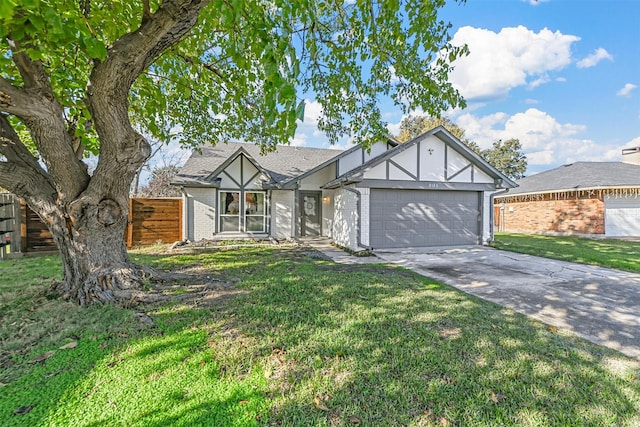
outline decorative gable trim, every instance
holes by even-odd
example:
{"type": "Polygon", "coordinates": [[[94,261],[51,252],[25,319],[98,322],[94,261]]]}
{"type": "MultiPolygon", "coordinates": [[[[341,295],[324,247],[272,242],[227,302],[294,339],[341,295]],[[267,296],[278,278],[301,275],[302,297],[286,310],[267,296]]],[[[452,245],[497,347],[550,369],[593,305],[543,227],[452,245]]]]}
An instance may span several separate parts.
{"type": "MultiPolygon", "coordinates": [[[[220,180],[220,176],[223,174],[234,182],[239,188],[243,188],[260,174],[264,174],[272,183],[274,180],[268,172],[242,147],[230,156],[216,169],[205,179],[208,180],[220,180]],[[240,166],[242,171],[243,165],[242,159],[245,158],[258,170],[249,180],[241,179],[245,182],[239,182],[225,170],[240,157],[240,166]]],[[[242,175],[244,179],[244,174],[242,174],[242,175]]]]}
{"type": "MultiPolygon", "coordinates": [[[[421,146],[423,141],[427,141],[429,137],[434,136],[440,140],[444,146],[444,163],[441,170],[441,179],[445,182],[449,182],[471,167],[470,174],[473,184],[476,174],[476,168],[484,173],[493,180],[495,185],[509,188],[518,186],[513,181],[485,161],[451,134],[444,127],[440,126],[423,134],[404,144],[397,146],[374,158],[362,165],[346,173],[334,180],[326,184],[324,188],[336,188],[342,185],[361,182],[367,171],[378,170],[375,174],[379,177],[386,174],[386,179],[390,179],[390,164],[407,175],[408,180],[421,181],[421,173],[422,169],[421,160],[421,146]],[[415,174],[403,167],[392,158],[413,147],[416,151],[417,170],[415,174]],[[453,172],[450,170],[448,149],[453,149],[457,156],[470,163],[453,172]],[[384,167],[384,172],[378,169],[384,167]]],[[[434,151],[430,147],[429,154],[434,151]]]]}

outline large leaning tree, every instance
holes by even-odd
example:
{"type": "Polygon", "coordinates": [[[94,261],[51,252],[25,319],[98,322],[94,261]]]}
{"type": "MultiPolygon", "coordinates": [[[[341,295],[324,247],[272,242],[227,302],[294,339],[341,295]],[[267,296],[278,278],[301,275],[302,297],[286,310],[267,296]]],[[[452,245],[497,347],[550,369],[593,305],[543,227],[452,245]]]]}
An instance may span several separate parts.
{"type": "Polygon", "coordinates": [[[139,0],[7,0],[0,2],[0,185],[21,197],[46,222],[61,252],[65,280],[54,288],[64,297],[84,305],[128,300],[147,278],[150,270],[134,265],[129,259],[123,238],[127,223],[129,187],[136,172],[150,154],[149,136],[166,141],[174,139],[194,148],[206,141],[242,139],[261,145],[265,152],[290,140],[305,109],[301,93],[320,102],[323,108],[318,124],[332,142],[348,134],[364,145],[386,134],[378,101],[380,95],[388,96],[407,111],[419,108],[432,115],[465,103],[446,79],[453,60],[466,53],[466,48],[450,46],[449,26],[436,15],[445,0],[139,0]],[[100,157],[92,174],[84,160],[90,152],[100,157]]]}

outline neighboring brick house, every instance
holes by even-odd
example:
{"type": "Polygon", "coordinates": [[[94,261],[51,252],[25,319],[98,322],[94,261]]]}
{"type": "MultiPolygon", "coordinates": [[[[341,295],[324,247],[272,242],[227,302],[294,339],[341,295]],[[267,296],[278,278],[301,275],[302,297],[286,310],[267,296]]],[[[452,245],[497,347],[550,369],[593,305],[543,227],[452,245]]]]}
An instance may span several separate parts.
{"type": "Polygon", "coordinates": [[[468,148],[444,128],[438,127],[404,144],[389,140],[374,144],[368,152],[359,146],[343,151],[301,147],[279,146],[276,152],[261,156],[259,146],[240,143],[218,144],[193,153],[172,184],[180,186],[183,196],[183,218],[184,236],[191,240],[248,237],[268,237],[283,239],[310,236],[327,236],[344,247],[375,249],[387,248],[479,244],[491,239],[491,195],[496,189],[514,187],[514,183],[468,148]]]}
{"type": "Polygon", "coordinates": [[[622,162],[576,162],[518,180],[518,188],[511,190],[507,193],[494,196],[494,223],[496,230],[517,233],[562,235],[566,234],[597,237],[640,237],[640,147],[623,150],[622,162]]]}

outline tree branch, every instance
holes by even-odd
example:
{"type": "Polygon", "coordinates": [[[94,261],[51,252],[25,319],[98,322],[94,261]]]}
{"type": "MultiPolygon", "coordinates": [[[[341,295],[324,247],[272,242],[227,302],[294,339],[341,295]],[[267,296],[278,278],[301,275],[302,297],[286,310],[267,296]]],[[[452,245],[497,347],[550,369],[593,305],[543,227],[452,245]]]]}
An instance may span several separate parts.
{"type": "Polygon", "coordinates": [[[0,153],[6,157],[7,161],[0,163],[0,186],[23,198],[39,195],[45,200],[55,201],[56,196],[56,190],[53,182],[47,173],[40,165],[35,157],[34,158],[24,145],[4,114],[0,114],[0,153]]]}
{"type": "Polygon", "coordinates": [[[54,95],[49,77],[41,61],[34,61],[23,51],[23,45],[29,45],[29,39],[22,41],[9,40],[13,61],[22,76],[24,86],[20,89],[5,79],[0,78],[0,94],[4,95],[5,100],[0,102],[0,110],[15,115],[29,128],[33,141],[48,169],[49,173],[56,183],[62,199],[73,199],[85,188],[89,180],[85,165],[79,160],[74,149],[72,139],[67,132],[63,108],[54,95]]]}
{"type": "MultiPolygon", "coordinates": [[[[12,53],[12,58],[22,77],[25,89],[37,89],[40,91],[45,91],[52,99],[53,95],[48,76],[43,66],[41,61],[34,61],[25,53],[20,41],[10,39],[8,40],[12,53]]],[[[28,45],[30,40],[26,39],[24,44],[28,45]]]]}
{"type": "Polygon", "coordinates": [[[157,11],[144,20],[136,31],[127,34],[115,41],[109,50],[105,61],[96,65],[91,75],[87,88],[87,97],[86,102],[101,142],[99,162],[89,187],[97,189],[111,181],[108,176],[118,172],[123,178],[132,179],[137,169],[150,155],[150,146],[142,136],[134,131],[129,120],[129,93],[132,85],[139,75],[164,51],[177,43],[190,31],[208,0],[164,0],[157,11]]]}

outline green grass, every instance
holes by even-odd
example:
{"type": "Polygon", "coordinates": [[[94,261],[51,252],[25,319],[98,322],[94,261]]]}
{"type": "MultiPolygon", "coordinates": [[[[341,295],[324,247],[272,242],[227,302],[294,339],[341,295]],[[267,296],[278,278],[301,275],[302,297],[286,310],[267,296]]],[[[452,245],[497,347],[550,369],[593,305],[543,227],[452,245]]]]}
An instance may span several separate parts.
{"type": "Polygon", "coordinates": [[[0,331],[3,360],[0,381],[0,425],[59,426],[244,426],[261,425],[316,426],[463,425],[467,426],[640,425],[640,362],[588,342],[407,271],[378,265],[339,265],[308,256],[306,251],[256,247],[188,255],[136,254],[134,258],[157,267],[176,269],[200,269],[203,281],[215,279],[237,282],[234,297],[215,290],[199,301],[167,303],[144,310],[155,322],[147,327],[137,321],[132,310],[110,307],[82,309],[49,297],[46,288],[60,267],[55,257],[12,260],[0,264],[3,276],[17,279],[1,283],[0,331]],[[57,352],[43,362],[29,363],[32,358],[51,350],[57,352]],[[34,405],[26,415],[12,415],[17,408],[34,405]],[[72,340],[79,346],[64,351],[57,348],[72,340]]]}
{"type": "Polygon", "coordinates": [[[618,269],[633,272],[640,272],[640,242],[625,241],[612,239],[598,240],[564,236],[549,236],[531,235],[496,233],[495,240],[492,245],[498,249],[555,259],[618,269]]]}

